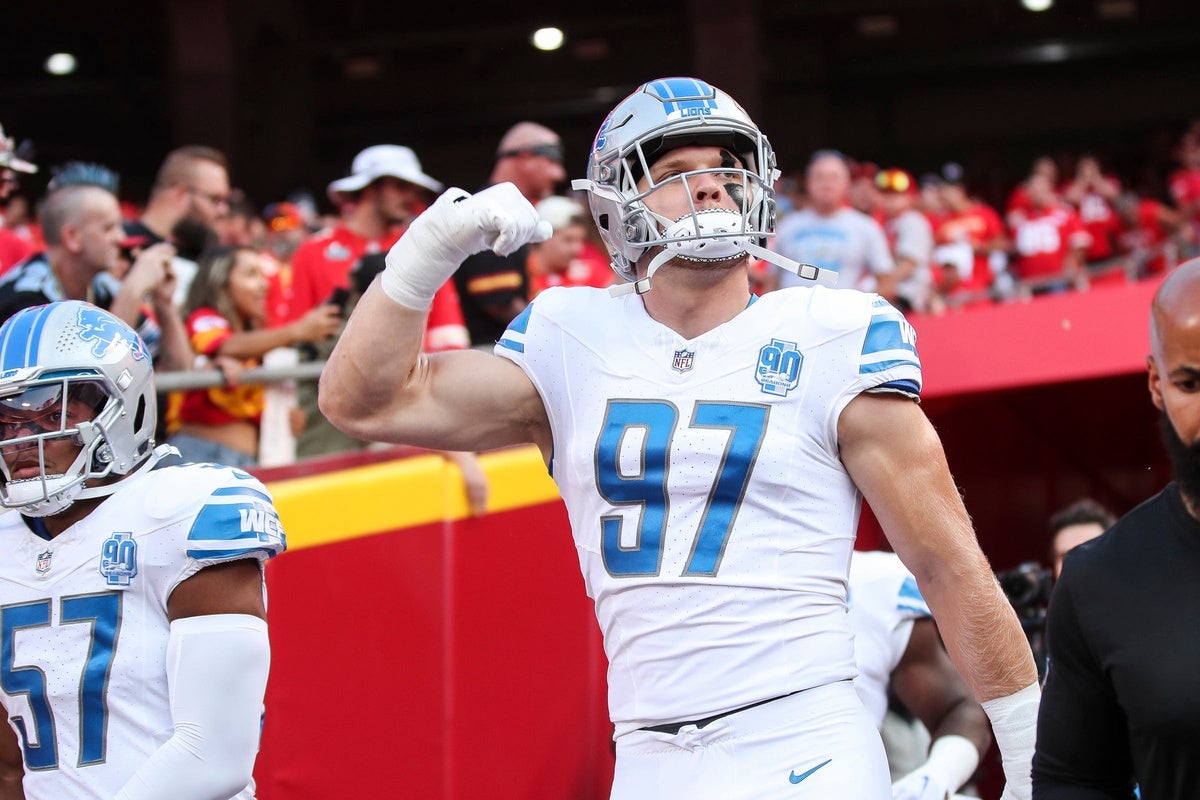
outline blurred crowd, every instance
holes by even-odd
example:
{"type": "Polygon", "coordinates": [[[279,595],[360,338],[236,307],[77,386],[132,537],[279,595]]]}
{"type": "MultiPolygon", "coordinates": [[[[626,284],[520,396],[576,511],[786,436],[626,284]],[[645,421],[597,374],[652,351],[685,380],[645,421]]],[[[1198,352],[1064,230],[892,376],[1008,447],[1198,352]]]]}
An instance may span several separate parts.
{"type": "MultiPolygon", "coordinates": [[[[116,173],[99,163],[38,165],[31,150],[0,133],[0,320],[27,306],[63,298],[92,300],[136,327],[147,342],[158,371],[219,370],[220,385],[169,393],[159,435],[189,458],[241,466],[266,465],[378,446],[350,439],[324,421],[317,407],[314,381],[265,385],[239,379],[249,367],[292,365],[326,358],[355,302],[381,269],[388,249],[443,189],[409,147],[382,143],[362,149],[343,176],[329,183],[321,201],[307,190],[259,204],[238,188],[223,152],[195,144],[165,154],[148,197],[127,197],[116,173]],[[43,170],[50,175],[44,193],[33,197],[20,181],[43,170]]],[[[973,192],[972,176],[957,161],[920,174],[901,165],[877,164],[834,150],[815,151],[802,171],[784,176],[776,185],[779,217],[771,248],[791,260],[837,270],[840,286],[876,291],[908,314],[939,314],[1160,275],[1200,251],[1200,126],[1198,121],[1181,134],[1163,197],[1137,193],[1093,153],[1037,158],[1000,208],[973,192]]],[[[534,122],[520,122],[505,133],[496,150],[493,170],[475,188],[510,180],[552,225],[553,238],[505,258],[486,253],[469,258],[433,300],[424,346],[429,351],[490,346],[538,293],[551,286],[608,286],[616,279],[585,204],[569,190],[561,140],[554,130],[534,122]]],[[[446,453],[463,473],[472,510],[486,506],[486,483],[472,453],[446,453]]],[[[796,276],[759,261],[750,269],[754,292],[762,294],[791,284],[796,276]]]]}

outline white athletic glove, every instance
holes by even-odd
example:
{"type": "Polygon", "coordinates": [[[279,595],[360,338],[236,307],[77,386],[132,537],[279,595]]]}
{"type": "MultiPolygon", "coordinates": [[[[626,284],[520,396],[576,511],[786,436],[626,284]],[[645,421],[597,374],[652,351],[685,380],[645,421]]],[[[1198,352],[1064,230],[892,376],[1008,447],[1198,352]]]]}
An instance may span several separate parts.
{"type": "Polygon", "coordinates": [[[1041,689],[1036,681],[1029,686],[1013,694],[981,703],[991,722],[996,743],[999,748],[1006,785],[1000,800],[1030,800],[1032,793],[1032,780],[1031,773],[1041,689]]]}
{"type": "Polygon", "coordinates": [[[927,761],[894,783],[892,787],[893,800],[943,800],[969,780],[979,763],[980,755],[974,744],[963,736],[950,735],[940,737],[933,742],[927,761]]]}
{"type": "Polygon", "coordinates": [[[536,210],[512,183],[505,182],[491,186],[474,195],[458,188],[449,188],[425,211],[418,216],[387,254],[381,284],[383,290],[394,302],[411,309],[421,311],[428,309],[436,292],[468,256],[489,249],[502,256],[508,256],[526,243],[546,241],[553,234],[550,222],[541,219],[536,210]]]}

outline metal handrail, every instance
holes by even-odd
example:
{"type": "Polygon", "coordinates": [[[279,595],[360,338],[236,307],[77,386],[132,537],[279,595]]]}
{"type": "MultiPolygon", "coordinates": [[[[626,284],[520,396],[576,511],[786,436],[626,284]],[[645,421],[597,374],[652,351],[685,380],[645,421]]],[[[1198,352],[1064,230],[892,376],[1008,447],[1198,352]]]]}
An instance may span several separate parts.
{"type": "MultiPolygon", "coordinates": [[[[326,361],[312,361],[289,366],[275,367],[256,367],[243,370],[238,379],[238,384],[273,384],[293,380],[317,380],[322,371],[326,361]]],[[[217,369],[204,369],[157,372],[155,376],[156,392],[160,394],[169,392],[214,387],[227,385],[223,372],[217,369]]]]}

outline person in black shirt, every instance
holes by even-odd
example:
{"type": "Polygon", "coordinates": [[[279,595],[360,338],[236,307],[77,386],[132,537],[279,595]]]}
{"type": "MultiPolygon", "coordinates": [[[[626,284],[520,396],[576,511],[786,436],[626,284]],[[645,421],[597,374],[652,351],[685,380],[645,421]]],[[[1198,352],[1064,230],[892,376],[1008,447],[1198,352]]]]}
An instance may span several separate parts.
{"type": "MultiPolygon", "coordinates": [[[[504,333],[509,323],[523,311],[529,300],[528,279],[525,268],[529,248],[526,244],[509,256],[501,256],[487,250],[469,256],[455,273],[454,278],[464,320],[473,346],[482,346],[489,350],[504,333]]],[[[512,126],[501,139],[488,186],[511,181],[530,203],[534,204],[553,194],[566,175],[560,137],[556,132],[535,122],[525,121],[512,126]]]]}
{"type": "Polygon", "coordinates": [[[1200,615],[1200,259],[1191,259],[1169,274],[1156,294],[1151,310],[1151,354],[1148,360],[1150,395],[1162,415],[1163,438],[1173,466],[1174,482],[1123,517],[1104,534],[1071,550],[1065,557],[1062,573],[1051,595],[1047,625],[1049,665],[1040,709],[1032,776],[1034,800],[1099,800],[1140,796],[1145,800],[1193,800],[1200,797],[1200,641],[1195,624],[1200,615]]]}

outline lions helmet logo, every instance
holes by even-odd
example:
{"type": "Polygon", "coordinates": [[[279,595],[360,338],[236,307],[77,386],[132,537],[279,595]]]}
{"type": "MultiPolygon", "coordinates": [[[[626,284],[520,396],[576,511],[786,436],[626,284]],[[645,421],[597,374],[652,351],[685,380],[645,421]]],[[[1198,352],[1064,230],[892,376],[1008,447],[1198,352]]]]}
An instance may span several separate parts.
{"type": "Polygon", "coordinates": [[[104,358],[114,347],[122,345],[128,348],[135,360],[142,360],[148,357],[141,339],[129,329],[119,323],[109,314],[93,307],[81,307],[78,313],[77,322],[82,340],[92,342],[92,354],[98,358],[104,358]]]}

